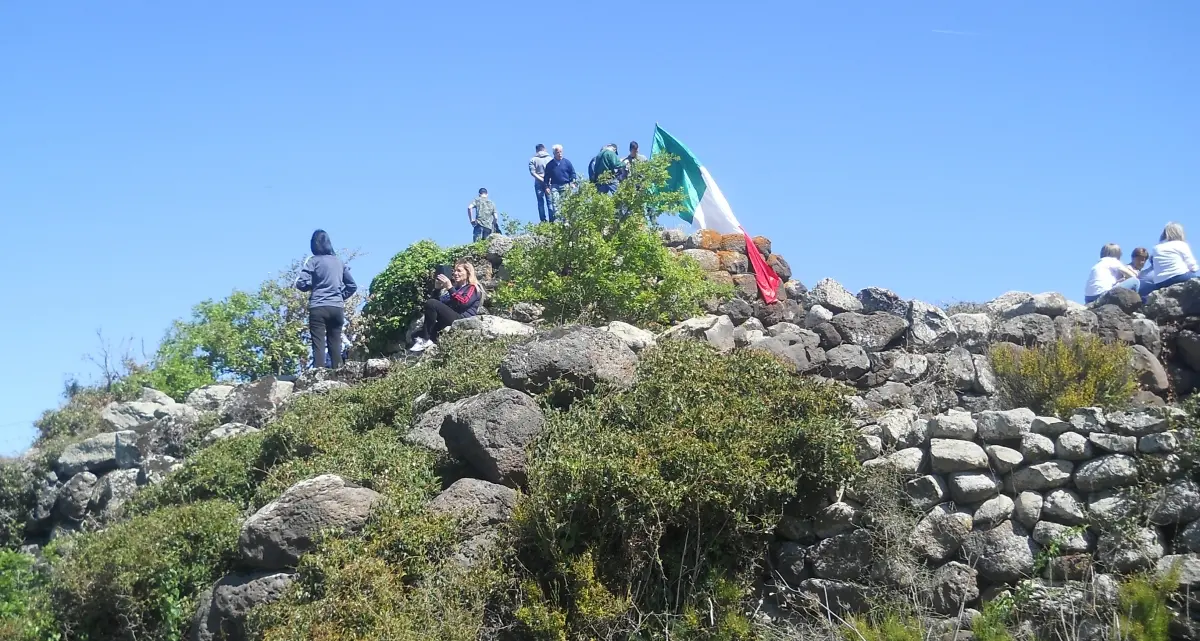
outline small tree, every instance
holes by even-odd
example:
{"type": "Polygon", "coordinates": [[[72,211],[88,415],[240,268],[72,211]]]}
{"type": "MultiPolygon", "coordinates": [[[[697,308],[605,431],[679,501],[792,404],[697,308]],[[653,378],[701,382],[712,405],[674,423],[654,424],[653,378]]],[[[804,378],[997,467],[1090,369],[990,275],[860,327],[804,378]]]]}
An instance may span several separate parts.
{"type": "Polygon", "coordinates": [[[1013,407],[1029,407],[1040,413],[1065,417],[1079,407],[1098,406],[1115,409],[1128,403],[1137,388],[1131,363],[1132,351],[1129,346],[1119,342],[1107,342],[1093,335],[1081,335],[1069,340],[1060,339],[1048,345],[1025,349],[1004,345],[993,346],[990,352],[991,360],[1004,397],[1013,407]]]}

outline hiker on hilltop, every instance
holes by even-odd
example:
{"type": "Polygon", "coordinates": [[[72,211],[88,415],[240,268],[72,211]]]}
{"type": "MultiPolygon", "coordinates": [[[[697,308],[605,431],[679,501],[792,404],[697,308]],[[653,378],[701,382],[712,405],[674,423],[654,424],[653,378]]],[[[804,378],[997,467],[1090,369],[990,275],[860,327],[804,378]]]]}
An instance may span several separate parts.
{"type": "Polygon", "coordinates": [[[1139,291],[1144,300],[1152,292],[1190,279],[1200,277],[1200,268],[1185,238],[1183,227],[1179,223],[1171,222],[1166,225],[1160,237],[1160,241],[1150,252],[1147,271],[1147,280],[1141,284],[1139,291]]]}
{"type": "Polygon", "coordinates": [[[479,188],[477,197],[467,205],[468,220],[473,225],[473,240],[477,242],[482,239],[486,239],[493,233],[498,233],[499,229],[495,206],[488,196],[487,188],[479,188]]]}
{"type": "Polygon", "coordinates": [[[589,178],[596,186],[599,193],[612,194],[617,190],[619,175],[625,167],[617,154],[617,146],[613,142],[602,148],[592,162],[589,178]],[[609,178],[601,183],[601,175],[609,173],[609,178]]]}
{"type": "Polygon", "coordinates": [[[1152,268],[1149,264],[1149,251],[1143,247],[1136,247],[1131,254],[1131,261],[1128,266],[1136,272],[1137,272],[1139,281],[1143,283],[1147,282],[1150,278],[1152,273],[1152,268]]]}
{"type": "Polygon", "coordinates": [[[534,180],[534,184],[538,207],[539,218],[541,222],[547,222],[547,211],[550,207],[548,194],[545,183],[545,169],[552,157],[545,149],[544,144],[538,143],[535,148],[535,155],[529,160],[529,171],[534,180]]]}
{"type": "Polygon", "coordinates": [[[641,162],[646,162],[647,158],[639,153],[639,146],[637,141],[631,141],[629,145],[629,154],[622,159],[627,175],[631,172],[634,164],[641,162]]]}
{"type": "Polygon", "coordinates": [[[545,193],[550,196],[549,222],[555,222],[562,200],[566,195],[568,190],[573,187],[578,178],[572,163],[564,157],[562,145],[556,144],[553,148],[553,158],[547,164],[545,168],[545,193]]]}
{"type": "Polygon", "coordinates": [[[1120,262],[1122,251],[1118,244],[1109,243],[1103,246],[1100,254],[1101,258],[1091,269],[1085,289],[1085,303],[1091,303],[1110,290],[1119,287],[1138,291],[1140,283],[1137,278],[1137,272],[1120,262]]]}
{"type": "Polygon", "coordinates": [[[342,346],[342,330],[345,323],[344,302],[356,292],[357,286],[351,275],[348,267],[335,255],[330,238],[324,230],[317,229],[310,238],[310,248],[313,255],[305,263],[295,284],[300,291],[309,292],[309,329],[313,352],[313,367],[324,367],[327,363],[334,368],[340,367],[343,361],[342,346]],[[325,360],[328,352],[329,361],[325,360]]]}
{"type": "Polygon", "coordinates": [[[474,267],[470,262],[461,261],[455,264],[449,278],[444,274],[438,274],[435,281],[439,291],[438,298],[426,300],[424,304],[424,321],[420,335],[416,339],[411,349],[416,352],[422,352],[435,344],[441,331],[452,324],[455,320],[475,316],[485,293],[478,282],[474,267]]]}

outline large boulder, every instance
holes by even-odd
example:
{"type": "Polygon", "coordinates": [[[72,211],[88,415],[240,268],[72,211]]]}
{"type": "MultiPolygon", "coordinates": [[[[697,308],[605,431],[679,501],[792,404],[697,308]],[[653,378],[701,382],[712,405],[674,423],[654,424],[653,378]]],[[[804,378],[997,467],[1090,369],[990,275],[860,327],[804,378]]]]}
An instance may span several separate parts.
{"type": "Polygon", "coordinates": [[[294,580],[294,575],[284,572],[265,571],[252,573],[236,573],[225,576],[201,596],[189,635],[189,641],[249,641],[251,637],[247,625],[248,615],[253,608],[275,602],[284,595],[294,580]]]}
{"type": "Polygon", "coordinates": [[[1144,527],[1128,532],[1118,528],[1100,535],[1096,550],[1097,561],[1110,571],[1124,574],[1149,569],[1164,556],[1165,548],[1161,535],[1154,527],[1144,527]]]}
{"type": "Polygon", "coordinates": [[[1062,294],[1051,292],[1031,296],[1001,312],[1001,316],[1006,319],[1028,314],[1041,314],[1052,318],[1062,315],[1068,311],[1068,302],[1062,294]]]}
{"type": "Polygon", "coordinates": [[[185,401],[186,404],[199,411],[218,411],[220,407],[221,402],[232,393],[234,389],[234,385],[219,384],[215,384],[199,388],[188,394],[185,401]]]}
{"type": "Polygon", "coordinates": [[[162,403],[142,401],[133,401],[121,403],[114,402],[107,405],[101,412],[101,423],[112,432],[127,430],[155,419],[156,413],[164,407],[162,403]]]}
{"type": "Polygon", "coordinates": [[[498,527],[511,519],[518,500],[518,493],[511,488],[477,479],[465,478],[457,481],[430,502],[429,509],[435,513],[449,515],[459,519],[466,540],[455,557],[461,564],[467,566],[474,565],[493,548],[498,537],[498,527]]]}
{"type": "Polygon", "coordinates": [[[80,521],[86,516],[93,492],[97,482],[97,477],[90,472],[84,471],[73,476],[59,489],[57,498],[56,511],[61,518],[73,521],[80,521]]]}
{"type": "Polygon", "coordinates": [[[292,394],[294,387],[292,382],[278,380],[273,377],[267,377],[256,381],[237,386],[221,403],[218,411],[222,421],[226,423],[238,422],[261,428],[274,418],[288,397],[292,394]]]}
{"type": "Polygon", "coordinates": [[[1032,300],[1033,295],[1026,292],[1010,291],[1001,295],[985,304],[986,312],[991,315],[1002,317],[1007,317],[1012,310],[1016,309],[1032,300]]]}
{"type": "Polygon", "coordinates": [[[619,321],[611,321],[604,329],[621,339],[630,349],[636,353],[648,348],[655,346],[656,342],[654,334],[646,330],[638,328],[630,324],[619,321]]]}
{"type": "Polygon", "coordinates": [[[574,327],[548,332],[526,343],[512,347],[499,366],[500,376],[506,386],[530,393],[540,393],[557,381],[568,382],[580,390],[590,391],[601,385],[624,387],[632,384],[636,371],[637,357],[624,341],[608,331],[589,327],[574,327]]]}
{"type": "Polygon", "coordinates": [[[513,337],[521,337],[533,335],[537,331],[531,326],[514,320],[492,315],[479,315],[455,320],[447,331],[489,340],[513,337]]]}
{"type": "Polygon", "coordinates": [[[979,590],[977,582],[977,571],[970,566],[957,562],[950,562],[934,571],[932,579],[929,598],[930,604],[935,612],[945,615],[957,615],[962,607],[966,604],[972,602],[979,597],[979,590]]]}
{"type": "Polygon", "coordinates": [[[854,381],[870,371],[870,360],[865,349],[857,345],[843,344],[827,351],[826,356],[827,362],[826,367],[831,377],[840,380],[854,381]]]}
{"type": "Polygon", "coordinates": [[[247,567],[265,570],[279,570],[295,567],[302,554],[310,550],[324,531],[353,532],[361,529],[365,524],[372,508],[383,497],[373,490],[357,486],[336,475],[326,474],[297,483],[246,520],[241,529],[238,545],[240,562],[247,567]]]}
{"type": "Polygon", "coordinates": [[[1097,319],[1096,334],[1101,338],[1108,341],[1120,341],[1128,343],[1135,343],[1136,337],[1133,328],[1133,318],[1115,305],[1104,305],[1094,309],[1097,319]]]}
{"type": "Polygon", "coordinates": [[[121,512],[121,507],[137,492],[139,469],[114,470],[100,477],[93,488],[88,507],[88,511],[97,515],[100,521],[107,523],[113,521],[121,512]]]}
{"type": "Polygon", "coordinates": [[[1200,315],[1200,279],[1191,279],[1178,284],[1154,291],[1149,296],[1144,311],[1149,318],[1159,320],[1172,320],[1190,316],[1200,315]]]}
{"type": "Polygon", "coordinates": [[[831,322],[842,339],[849,343],[860,346],[870,352],[882,351],[902,336],[908,328],[908,322],[904,319],[886,312],[878,312],[867,314],[844,312],[833,317],[831,322]]]}
{"type": "Polygon", "coordinates": [[[1095,492],[1116,487],[1130,485],[1137,482],[1139,474],[1137,461],[1133,457],[1121,454],[1112,454],[1083,463],[1075,471],[1075,482],[1078,489],[1084,492],[1095,492]]]}
{"type": "Polygon", "coordinates": [[[857,294],[857,298],[863,304],[862,312],[868,314],[879,312],[895,315],[903,319],[907,318],[910,304],[898,295],[890,290],[877,287],[869,287],[862,290],[857,294]]]}
{"type": "Polygon", "coordinates": [[[932,509],[915,527],[911,539],[915,552],[925,561],[932,564],[939,564],[949,559],[956,553],[972,531],[973,521],[971,514],[955,510],[948,504],[943,504],[932,509]]]}
{"type": "Polygon", "coordinates": [[[958,332],[952,320],[943,310],[933,305],[920,301],[911,301],[908,319],[910,325],[908,333],[908,342],[910,346],[922,351],[943,351],[955,345],[958,339],[958,332]]]}
{"type": "Polygon", "coordinates": [[[814,574],[819,578],[835,580],[852,581],[861,579],[871,565],[871,537],[869,531],[857,529],[824,539],[811,549],[810,558],[814,574]]]}
{"type": "Polygon", "coordinates": [[[992,331],[992,321],[989,315],[981,313],[958,313],[949,317],[959,334],[958,343],[964,348],[974,353],[980,353],[986,350],[992,331]]]}
{"type": "Polygon", "coordinates": [[[996,328],[993,337],[995,341],[1008,342],[1025,346],[1045,345],[1053,342],[1057,336],[1054,321],[1049,316],[1042,314],[1023,314],[1001,322],[996,328]]]}
{"type": "Polygon", "coordinates": [[[973,442],[960,440],[935,438],[930,440],[930,456],[932,471],[936,474],[944,474],[958,472],[987,469],[989,465],[989,459],[983,448],[973,442]]]}
{"type": "Polygon", "coordinates": [[[973,563],[982,576],[992,582],[1003,583],[1014,582],[1033,574],[1038,545],[1024,532],[1017,530],[1012,521],[1005,521],[990,530],[974,532],[963,541],[964,558],[973,563]]]}
{"type": "Polygon", "coordinates": [[[705,341],[721,352],[731,351],[735,347],[734,334],[734,323],[726,316],[705,315],[706,316],[689,319],[667,330],[659,336],[659,340],[680,339],[690,338],[705,341]]]}
{"type": "Polygon", "coordinates": [[[541,432],[546,420],[536,401],[524,393],[505,388],[481,394],[459,402],[445,418],[440,431],[450,454],[467,462],[484,479],[494,483],[510,485],[522,485],[526,479],[526,449],[541,432]]]}
{"type": "Polygon", "coordinates": [[[1093,305],[1097,307],[1108,305],[1115,305],[1127,314],[1132,314],[1142,307],[1143,302],[1139,294],[1133,290],[1122,287],[1114,287],[1100,296],[1100,297],[1093,305]]]}
{"type": "Polygon", "coordinates": [[[772,354],[794,367],[797,373],[810,373],[822,367],[827,362],[827,356],[825,351],[819,347],[820,340],[815,333],[808,330],[798,330],[794,333],[790,332],[764,338],[752,343],[751,349],[767,352],[772,354]]]}
{"type": "Polygon", "coordinates": [[[1086,334],[1094,334],[1098,325],[1098,317],[1094,312],[1085,309],[1069,311],[1065,314],[1054,319],[1056,337],[1065,340],[1073,339],[1086,334]]]}
{"type": "Polygon", "coordinates": [[[1159,525],[1183,524],[1200,519],[1200,485],[1190,479],[1178,479],[1168,484],[1156,491],[1149,501],[1146,510],[1150,522],[1159,525]]]}
{"type": "Polygon", "coordinates": [[[1029,433],[1035,418],[1035,414],[1027,408],[1018,408],[1011,410],[989,410],[981,412],[976,416],[979,437],[986,442],[991,443],[1020,440],[1024,434],[1029,433]]]}
{"type": "Polygon", "coordinates": [[[206,447],[214,444],[220,441],[245,435],[260,432],[258,428],[242,423],[226,423],[215,428],[208,432],[201,440],[201,446],[206,447]]]}
{"type": "Polygon", "coordinates": [[[1165,368],[1149,349],[1142,345],[1134,345],[1132,348],[1131,365],[1138,378],[1139,384],[1144,388],[1156,394],[1165,394],[1170,388],[1170,380],[1165,368]]]}
{"type": "Polygon", "coordinates": [[[131,430],[101,434],[67,446],[59,456],[54,465],[55,470],[61,479],[68,479],[83,471],[89,471],[96,474],[102,474],[119,466],[119,456],[126,448],[133,447],[138,437],[137,433],[131,430]]]}
{"type": "Polygon", "coordinates": [[[842,285],[833,279],[826,278],[817,282],[808,293],[810,305],[819,305],[835,313],[848,312],[857,312],[862,311],[863,307],[862,303],[842,285]]]}
{"type": "Polygon", "coordinates": [[[408,431],[401,438],[406,442],[426,448],[434,452],[443,453],[448,453],[445,441],[440,433],[445,417],[452,413],[457,406],[458,402],[450,402],[440,404],[426,411],[419,416],[408,431]]]}

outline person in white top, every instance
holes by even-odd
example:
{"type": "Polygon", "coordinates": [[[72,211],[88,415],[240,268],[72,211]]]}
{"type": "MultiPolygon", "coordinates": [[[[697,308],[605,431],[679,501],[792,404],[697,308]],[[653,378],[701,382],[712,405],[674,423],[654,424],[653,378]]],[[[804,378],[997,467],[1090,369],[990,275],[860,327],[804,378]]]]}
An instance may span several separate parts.
{"type": "Polygon", "coordinates": [[[1109,243],[1102,247],[1100,260],[1091,268],[1085,289],[1085,303],[1090,303],[1098,299],[1102,295],[1115,287],[1120,287],[1138,291],[1140,283],[1137,278],[1137,273],[1131,268],[1123,264],[1120,259],[1122,254],[1121,248],[1117,244],[1109,243]]]}
{"type": "Polygon", "coordinates": [[[1139,292],[1144,299],[1152,292],[1194,278],[1200,277],[1200,268],[1185,238],[1183,227],[1179,223],[1171,222],[1166,225],[1160,237],[1160,242],[1150,252],[1149,265],[1144,272],[1149,277],[1140,285],[1139,292]]]}

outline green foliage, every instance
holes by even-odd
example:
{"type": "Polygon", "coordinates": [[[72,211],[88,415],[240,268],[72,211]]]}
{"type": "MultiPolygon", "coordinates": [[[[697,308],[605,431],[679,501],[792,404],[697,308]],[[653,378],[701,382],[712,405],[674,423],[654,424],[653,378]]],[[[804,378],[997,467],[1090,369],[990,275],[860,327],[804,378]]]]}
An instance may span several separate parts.
{"type": "Polygon", "coordinates": [[[523,301],[538,302],[546,307],[547,317],[561,322],[583,320],[620,320],[638,324],[665,323],[699,313],[701,302],[729,292],[707,280],[698,265],[687,257],[674,254],[662,245],[655,225],[641,212],[678,210],[681,194],[654,189],[666,185],[668,157],[659,157],[636,165],[630,178],[622,182],[615,195],[600,195],[589,182],[584,184],[579,192],[565,198],[559,215],[566,224],[539,224],[528,229],[537,242],[517,243],[503,260],[508,277],[493,295],[494,304],[501,307],[523,301]],[[639,212],[625,217],[618,215],[624,212],[639,212]]]}
{"type": "Polygon", "coordinates": [[[1119,597],[1120,609],[1118,616],[1120,638],[1132,641],[1168,641],[1170,637],[1169,629],[1172,615],[1168,602],[1178,582],[1178,568],[1163,577],[1156,577],[1147,575],[1131,577],[1121,584],[1119,597]]]}
{"type": "Polygon", "coordinates": [[[15,548],[23,544],[24,524],[34,503],[34,479],[30,463],[25,461],[0,457],[0,551],[9,548],[15,548]]]}
{"type": "Polygon", "coordinates": [[[368,299],[363,314],[369,348],[378,351],[388,343],[401,338],[409,323],[416,318],[425,299],[430,297],[434,267],[444,264],[451,264],[460,259],[483,256],[486,251],[486,242],[443,248],[429,240],[421,240],[394,256],[387,267],[372,280],[368,299]]]}
{"type": "Polygon", "coordinates": [[[843,630],[843,640],[848,641],[922,641],[925,636],[921,622],[915,616],[905,615],[889,610],[882,615],[873,617],[862,617],[858,616],[850,617],[847,621],[847,629],[843,630]]]}
{"type": "Polygon", "coordinates": [[[1071,340],[1058,340],[1046,346],[1024,349],[1015,349],[1002,345],[993,346],[990,353],[993,367],[1005,398],[1012,406],[1029,407],[1040,413],[1055,416],[1068,416],[1079,407],[1100,406],[1110,410],[1126,405],[1138,388],[1131,364],[1132,352],[1130,347],[1120,342],[1108,342],[1091,335],[1081,335],[1071,340]]]}
{"type": "Polygon", "coordinates": [[[33,424],[38,431],[38,442],[63,437],[81,437],[93,435],[104,430],[99,414],[107,404],[117,399],[116,393],[97,387],[68,386],[66,400],[62,406],[56,409],[45,411],[33,424]]]}
{"type": "Polygon", "coordinates": [[[61,638],[50,602],[49,582],[43,569],[37,567],[36,560],[31,556],[9,550],[0,550],[0,638],[9,641],[57,641],[61,638]]]}
{"type": "Polygon", "coordinates": [[[523,537],[522,564],[535,572],[543,591],[566,616],[572,634],[594,629],[610,630],[630,623],[605,608],[602,616],[580,609],[580,588],[593,582],[579,580],[578,561],[590,554],[595,580],[616,603],[628,598],[632,611],[684,614],[693,606],[711,620],[709,599],[745,585],[761,553],[757,537],[773,529],[785,503],[798,494],[835,486],[852,474],[855,465],[853,441],[841,388],[798,379],[774,357],[750,351],[721,355],[702,343],[671,341],[643,355],[636,384],[632,389],[579,401],[567,412],[551,416],[545,434],[535,449],[529,471],[529,497],[518,515],[523,537]]]}
{"type": "Polygon", "coordinates": [[[972,620],[971,629],[977,641],[1013,641],[1007,625],[1012,615],[1014,608],[1014,603],[1011,597],[993,599],[983,604],[980,614],[972,620]]]}
{"type": "Polygon", "coordinates": [[[96,641],[136,638],[180,640],[195,609],[195,596],[228,570],[239,531],[239,507],[226,502],[215,501],[165,509],[124,522],[97,533],[79,535],[63,561],[55,566],[53,579],[55,607],[66,636],[96,641]]]}

